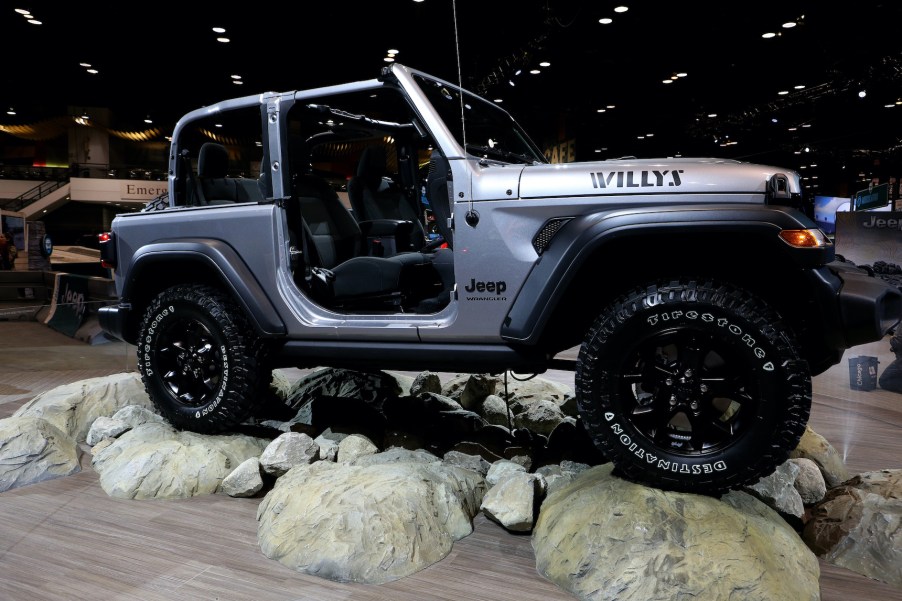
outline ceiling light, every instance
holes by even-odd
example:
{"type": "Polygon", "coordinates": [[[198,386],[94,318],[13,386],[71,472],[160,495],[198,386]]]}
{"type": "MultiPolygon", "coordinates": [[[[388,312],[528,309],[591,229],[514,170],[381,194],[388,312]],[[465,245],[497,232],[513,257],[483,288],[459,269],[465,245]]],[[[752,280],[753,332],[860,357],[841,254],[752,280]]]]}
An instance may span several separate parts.
{"type": "Polygon", "coordinates": [[[666,79],[661,82],[665,84],[669,84],[673,83],[674,80],[670,79],[666,79]]]}
{"type": "Polygon", "coordinates": [[[241,80],[233,80],[232,83],[236,85],[242,85],[245,83],[241,80]]]}
{"type": "Polygon", "coordinates": [[[865,98],[867,94],[866,90],[863,89],[858,92],[858,97],[861,98],[865,98]]]}
{"type": "Polygon", "coordinates": [[[511,80],[508,81],[508,82],[510,86],[514,87],[516,84],[511,80]]]}
{"type": "Polygon", "coordinates": [[[13,107],[10,107],[8,111],[7,112],[8,115],[15,115],[16,113],[13,107]]]}
{"type": "MultiPolygon", "coordinates": [[[[497,98],[493,100],[493,102],[498,103],[500,103],[499,104],[503,102],[503,99],[499,98],[497,98]]],[[[420,1],[422,1],[423,0],[418,0],[420,1]]]]}
{"type": "Polygon", "coordinates": [[[540,68],[541,67],[546,68],[550,66],[550,62],[546,61],[543,61],[539,63],[540,68]]]}
{"type": "Polygon", "coordinates": [[[793,21],[783,23],[782,27],[785,29],[794,28],[797,24],[797,23],[793,21]]]}
{"type": "Polygon", "coordinates": [[[789,94],[789,92],[784,90],[785,91],[780,91],[779,90],[778,95],[785,95],[789,94]]]}
{"type": "Polygon", "coordinates": [[[41,25],[42,23],[41,21],[34,19],[28,19],[28,21],[27,22],[34,25],[41,25]]]}
{"type": "Polygon", "coordinates": [[[609,109],[614,109],[615,107],[615,105],[607,105],[606,108],[609,109]]]}
{"type": "Polygon", "coordinates": [[[395,61],[394,57],[390,56],[386,56],[383,60],[385,61],[383,62],[393,62],[395,61]]]}
{"type": "Polygon", "coordinates": [[[793,89],[800,90],[805,88],[805,86],[803,85],[797,85],[793,87],[795,88],[793,89]]]}
{"type": "Polygon", "coordinates": [[[227,32],[226,31],[226,29],[222,27],[214,27],[213,26],[212,31],[219,34],[227,32]]]}
{"type": "Polygon", "coordinates": [[[717,114],[715,113],[711,113],[707,115],[710,118],[716,118],[717,116],[717,114]]]}
{"type": "Polygon", "coordinates": [[[607,25],[612,23],[612,19],[607,17],[599,19],[599,23],[607,25]]]}
{"type": "Polygon", "coordinates": [[[778,121],[779,120],[775,117],[774,117],[771,119],[772,123],[777,123],[778,121]]]}
{"type": "Polygon", "coordinates": [[[533,69],[529,71],[531,72],[529,73],[533,74],[537,74],[541,73],[541,70],[537,69],[533,69]]]}
{"type": "Polygon", "coordinates": [[[152,120],[148,114],[147,116],[144,120],[144,122],[148,124],[152,124],[153,121],[152,120]]]}
{"type": "Polygon", "coordinates": [[[242,79],[242,76],[237,74],[234,74],[230,76],[230,77],[235,80],[239,80],[242,79]]]}
{"type": "Polygon", "coordinates": [[[91,74],[97,74],[100,72],[96,69],[90,68],[91,69],[87,69],[87,72],[91,74]]]}
{"type": "Polygon", "coordinates": [[[768,39],[776,37],[777,34],[772,32],[768,32],[763,34],[762,33],[762,38],[768,39]]]}
{"type": "Polygon", "coordinates": [[[79,66],[86,68],[90,68],[91,66],[91,64],[89,63],[83,62],[78,64],[81,65],[79,66]]]}
{"type": "Polygon", "coordinates": [[[30,11],[26,9],[16,8],[15,11],[16,12],[20,14],[25,15],[30,14],[30,11]]]}
{"type": "Polygon", "coordinates": [[[387,54],[392,55],[397,55],[399,52],[399,50],[395,49],[389,49],[387,52],[387,54]]]}
{"type": "Polygon", "coordinates": [[[598,114],[599,113],[603,113],[606,112],[606,109],[604,108],[599,108],[601,109],[597,109],[598,114]]]}
{"type": "Polygon", "coordinates": [[[628,7],[623,5],[614,8],[614,12],[617,13],[624,13],[628,11],[628,7]]]}
{"type": "Polygon", "coordinates": [[[676,73],[676,76],[681,78],[684,77],[685,77],[689,74],[686,72],[680,72],[676,73]]]}
{"type": "Polygon", "coordinates": [[[896,105],[892,103],[884,105],[885,108],[894,108],[896,105]]]}

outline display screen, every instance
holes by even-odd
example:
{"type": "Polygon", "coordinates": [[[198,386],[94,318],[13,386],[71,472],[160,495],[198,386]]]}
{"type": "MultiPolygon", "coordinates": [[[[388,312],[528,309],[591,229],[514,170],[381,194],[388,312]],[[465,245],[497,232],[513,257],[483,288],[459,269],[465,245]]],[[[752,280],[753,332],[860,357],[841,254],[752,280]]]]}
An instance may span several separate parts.
{"type": "Polygon", "coordinates": [[[835,234],[836,211],[840,210],[849,211],[850,198],[846,197],[822,196],[815,196],[814,203],[814,217],[816,222],[822,231],[827,234],[835,234]]]}

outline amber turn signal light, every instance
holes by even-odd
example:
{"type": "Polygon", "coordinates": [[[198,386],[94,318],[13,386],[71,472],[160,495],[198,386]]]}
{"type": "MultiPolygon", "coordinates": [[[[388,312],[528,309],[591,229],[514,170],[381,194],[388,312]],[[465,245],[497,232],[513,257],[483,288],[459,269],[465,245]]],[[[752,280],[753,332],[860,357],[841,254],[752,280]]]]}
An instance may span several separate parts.
{"type": "Polygon", "coordinates": [[[807,229],[805,230],[782,230],[779,234],[780,238],[793,247],[804,248],[819,248],[827,245],[827,240],[824,234],[818,229],[807,229]]]}

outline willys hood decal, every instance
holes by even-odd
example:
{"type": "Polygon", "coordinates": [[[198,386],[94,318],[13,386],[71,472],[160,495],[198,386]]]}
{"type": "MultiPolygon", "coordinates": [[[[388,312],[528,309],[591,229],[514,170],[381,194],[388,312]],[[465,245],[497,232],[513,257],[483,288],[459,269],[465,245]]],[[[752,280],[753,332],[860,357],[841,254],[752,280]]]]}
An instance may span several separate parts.
{"type": "Polygon", "coordinates": [[[799,175],[793,171],[770,166],[714,158],[633,159],[526,166],[520,175],[520,198],[531,198],[567,195],[586,195],[670,193],[764,193],[769,179],[777,172],[788,176],[791,193],[800,193],[799,175]]]}

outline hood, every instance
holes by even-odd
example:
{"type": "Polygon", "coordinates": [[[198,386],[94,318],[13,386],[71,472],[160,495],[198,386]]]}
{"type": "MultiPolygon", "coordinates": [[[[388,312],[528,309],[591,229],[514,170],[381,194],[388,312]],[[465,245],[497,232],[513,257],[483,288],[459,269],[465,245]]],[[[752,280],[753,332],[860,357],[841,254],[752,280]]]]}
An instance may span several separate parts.
{"type": "Polygon", "coordinates": [[[664,193],[669,194],[765,194],[768,190],[768,183],[775,174],[782,174],[786,180],[787,194],[796,195],[801,193],[799,174],[792,170],[725,159],[699,158],[634,159],[630,158],[604,161],[524,166],[520,180],[520,198],[533,198],[563,196],[585,196],[664,193]]]}

